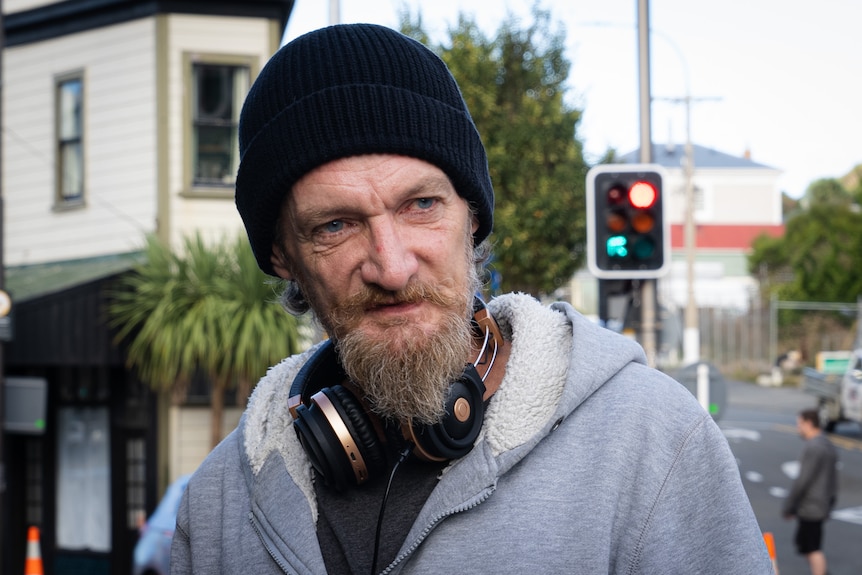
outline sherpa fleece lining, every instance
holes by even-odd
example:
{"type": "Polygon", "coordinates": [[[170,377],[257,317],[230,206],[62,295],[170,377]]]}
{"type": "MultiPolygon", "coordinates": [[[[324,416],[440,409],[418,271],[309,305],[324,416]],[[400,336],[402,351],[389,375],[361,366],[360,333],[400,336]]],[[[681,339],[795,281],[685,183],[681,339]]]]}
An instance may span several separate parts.
{"type": "MultiPolygon", "coordinates": [[[[482,433],[476,442],[486,440],[494,456],[521,445],[543,429],[554,412],[563,390],[572,346],[571,326],[564,314],[545,307],[531,296],[522,294],[508,294],[491,300],[487,307],[499,324],[503,336],[513,344],[504,378],[487,411],[482,433]]],[[[292,419],[288,411],[288,395],[293,378],[317,347],[302,354],[288,358],[271,368],[256,387],[244,417],[244,443],[247,456],[254,475],[258,473],[269,456],[277,452],[284,462],[287,471],[307,497],[316,521],[317,509],[312,481],[311,466],[292,428],[292,419]]]]}

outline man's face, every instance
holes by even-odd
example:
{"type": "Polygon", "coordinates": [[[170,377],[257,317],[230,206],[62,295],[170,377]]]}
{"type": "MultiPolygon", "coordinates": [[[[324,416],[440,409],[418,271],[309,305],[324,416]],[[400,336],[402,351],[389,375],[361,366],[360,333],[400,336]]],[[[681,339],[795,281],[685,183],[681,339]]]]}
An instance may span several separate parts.
{"type": "Polygon", "coordinates": [[[811,422],[797,415],[797,429],[800,436],[804,439],[809,439],[815,429],[811,422]]]}
{"type": "Polygon", "coordinates": [[[472,233],[477,226],[465,200],[457,194],[447,176],[437,167],[417,159],[393,155],[364,155],[333,161],[310,172],[295,184],[282,211],[284,246],[274,246],[273,265],[280,277],[297,281],[321,324],[336,340],[346,371],[371,397],[379,412],[402,419],[432,420],[440,415],[440,408],[432,409],[444,396],[450,380],[461,372],[470,352],[469,317],[473,291],[472,233]]]}

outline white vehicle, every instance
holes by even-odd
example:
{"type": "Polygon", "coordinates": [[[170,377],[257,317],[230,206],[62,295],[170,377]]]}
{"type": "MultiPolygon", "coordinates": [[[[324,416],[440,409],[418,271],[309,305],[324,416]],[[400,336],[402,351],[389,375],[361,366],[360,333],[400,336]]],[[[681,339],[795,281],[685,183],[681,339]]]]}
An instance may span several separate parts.
{"type": "Polygon", "coordinates": [[[862,424],[862,348],[857,348],[850,357],[846,369],[843,374],[834,374],[826,373],[809,368],[803,369],[804,381],[804,390],[808,393],[818,397],[818,408],[821,427],[827,431],[832,431],[837,423],[843,421],[852,421],[862,424]]]}

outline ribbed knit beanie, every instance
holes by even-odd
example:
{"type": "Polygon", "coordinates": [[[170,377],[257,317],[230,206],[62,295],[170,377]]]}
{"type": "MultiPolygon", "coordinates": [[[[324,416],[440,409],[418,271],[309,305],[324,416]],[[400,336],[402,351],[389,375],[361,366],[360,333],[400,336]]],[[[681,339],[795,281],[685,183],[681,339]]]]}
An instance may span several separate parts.
{"type": "Polygon", "coordinates": [[[389,28],[368,24],[349,24],[327,27],[304,35],[283,46],[266,64],[249,91],[241,112],[239,128],[240,165],[236,182],[236,202],[259,266],[264,272],[275,276],[270,257],[283,201],[296,181],[317,167],[336,159],[362,154],[387,153],[416,157],[435,165],[450,177],[456,191],[472,205],[480,224],[473,237],[477,244],[489,235],[493,222],[494,195],[488,171],[485,150],[453,76],[440,58],[422,44],[389,28]]]}

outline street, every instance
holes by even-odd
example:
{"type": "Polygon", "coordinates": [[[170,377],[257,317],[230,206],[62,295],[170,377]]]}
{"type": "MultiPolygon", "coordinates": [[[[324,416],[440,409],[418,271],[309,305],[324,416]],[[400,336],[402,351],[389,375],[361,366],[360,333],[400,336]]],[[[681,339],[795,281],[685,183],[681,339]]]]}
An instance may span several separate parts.
{"type": "MultiPolygon", "coordinates": [[[[777,562],[780,575],[806,575],[810,572],[804,557],[797,555],[793,544],[796,522],[782,519],[781,504],[798,469],[798,459],[803,443],[796,430],[796,413],[802,409],[816,406],[814,398],[795,388],[769,388],[747,383],[727,381],[728,406],[718,423],[727,438],[738,463],[741,476],[762,531],[774,533],[777,562]]],[[[862,434],[858,425],[847,423],[838,425],[836,433],[828,435],[839,453],[839,494],[836,509],[824,528],[824,548],[830,575],[848,575],[862,573],[862,548],[859,544],[862,537],[862,434]]]]}

